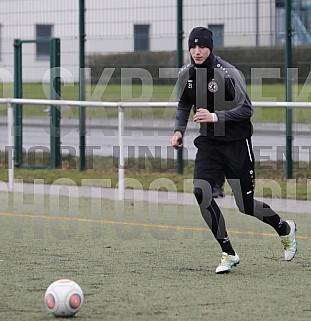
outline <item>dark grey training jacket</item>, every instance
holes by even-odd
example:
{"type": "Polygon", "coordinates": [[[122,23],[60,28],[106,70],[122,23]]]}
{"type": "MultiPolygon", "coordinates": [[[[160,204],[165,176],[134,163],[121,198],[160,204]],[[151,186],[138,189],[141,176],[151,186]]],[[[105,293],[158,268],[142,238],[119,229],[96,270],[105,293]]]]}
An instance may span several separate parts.
{"type": "Polygon", "coordinates": [[[200,135],[205,136],[211,141],[220,141],[227,142],[240,140],[252,136],[252,125],[250,120],[253,110],[250,99],[247,93],[243,75],[232,65],[218,57],[211,54],[207,68],[198,68],[191,64],[186,65],[179,71],[179,99],[175,121],[175,131],[185,132],[187,125],[191,109],[193,108],[194,112],[199,108],[206,108],[211,112],[216,114],[218,118],[218,122],[214,123],[200,123],[200,135]]]}

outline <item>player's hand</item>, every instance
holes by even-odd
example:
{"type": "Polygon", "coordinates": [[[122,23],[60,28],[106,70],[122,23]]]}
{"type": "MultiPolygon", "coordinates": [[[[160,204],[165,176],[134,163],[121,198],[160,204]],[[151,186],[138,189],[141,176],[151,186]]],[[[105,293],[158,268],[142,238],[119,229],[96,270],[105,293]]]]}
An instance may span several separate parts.
{"type": "Polygon", "coordinates": [[[171,139],[171,146],[175,148],[175,149],[179,149],[183,147],[183,146],[181,142],[182,136],[181,132],[177,131],[171,139]]]}
{"type": "Polygon", "coordinates": [[[213,122],[213,117],[211,113],[206,109],[202,108],[198,108],[193,118],[193,121],[196,122],[200,123],[203,122],[213,122]]]}

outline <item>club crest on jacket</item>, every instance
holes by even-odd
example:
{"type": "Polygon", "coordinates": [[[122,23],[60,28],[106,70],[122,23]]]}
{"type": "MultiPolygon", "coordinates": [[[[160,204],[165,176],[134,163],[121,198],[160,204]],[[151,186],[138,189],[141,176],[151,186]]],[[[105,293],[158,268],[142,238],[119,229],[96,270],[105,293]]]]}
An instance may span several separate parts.
{"type": "Polygon", "coordinates": [[[212,93],[214,93],[218,91],[218,86],[214,79],[212,79],[208,84],[208,90],[212,93]]]}

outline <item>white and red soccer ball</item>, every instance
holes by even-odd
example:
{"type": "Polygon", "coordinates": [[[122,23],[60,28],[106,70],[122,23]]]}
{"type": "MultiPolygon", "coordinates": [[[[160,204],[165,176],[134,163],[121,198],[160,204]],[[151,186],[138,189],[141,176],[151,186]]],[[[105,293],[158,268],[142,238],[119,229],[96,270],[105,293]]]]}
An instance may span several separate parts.
{"type": "Polygon", "coordinates": [[[79,285],[75,282],[71,280],[67,279],[61,279],[52,283],[46,290],[44,299],[45,305],[48,311],[56,316],[70,317],[76,314],[80,309],[83,303],[84,297],[83,292],[79,285]]]}

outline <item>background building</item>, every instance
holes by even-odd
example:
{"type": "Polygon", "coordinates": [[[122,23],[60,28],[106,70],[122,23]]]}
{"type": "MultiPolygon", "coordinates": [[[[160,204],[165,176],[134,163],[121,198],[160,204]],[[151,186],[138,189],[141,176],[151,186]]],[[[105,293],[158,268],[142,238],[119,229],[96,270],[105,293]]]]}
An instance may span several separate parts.
{"type": "MultiPolygon", "coordinates": [[[[155,52],[162,51],[175,51],[177,42],[176,38],[177,28],[177,0],[131,0],[127,1],[117,0],[85,0],[85,7],[86,55],[123,53],[139,51],[155,52]]],[[[197,25],[207,26],[214,31],[214,39],[216,47],[267,47],[283,45],[285,33],[284,14],[284,0],[220,0],[215,2],[200,0],[183,0],[183,8],[184,50],[187,51],[187,36],[190,30],[197,25]]],[[[79,0],[0,0],[0,67],[8,71],[13,76],[13,45],[14,39],[32,39],[56,37],[61,38],[61,65],[73,75],[74,80],[78,80],[79,70],[79,0]]],[[[23,81],[42,81],[49,66],[49,44],[24,44],[23,49],[23,81]]],[[[310,31],[311,21],[311,0],[295,0],[293,4],[292,18],[294,30],[293,45],[311,45],[310,31]]],[[[10,78],[8,74],[1,78],[10,78]]]]}

